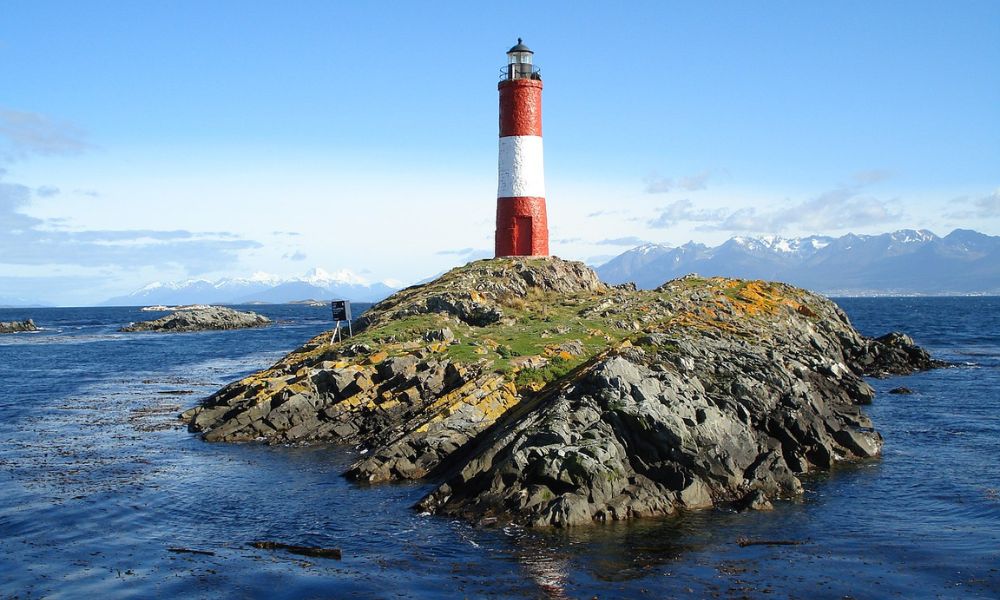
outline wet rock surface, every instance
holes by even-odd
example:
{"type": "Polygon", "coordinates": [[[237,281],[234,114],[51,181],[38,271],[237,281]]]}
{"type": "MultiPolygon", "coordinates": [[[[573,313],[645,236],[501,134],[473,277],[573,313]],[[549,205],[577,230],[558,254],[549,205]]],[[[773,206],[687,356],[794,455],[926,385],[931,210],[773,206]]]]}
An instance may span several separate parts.
{"type": "Polygon", "coordinates": [[[947,366],[945,362],[932,359],[925,349],[918,347],[912,338],[901,332],[891,332],[885,335],[867,340],[868,344],[854,358],[858,365],[866,374],[876,377],[882,378],[894,375],[906,375],[918,371],[947,366]]]}
{"type": "Polygon", "coordinates": [[[38,329],[31,318],[21,321],[0,322],[0,334],[7,333],[28,332],[37,331],[38,329]]]}
{"type": "Polygon", "coordinates": [[[871,340],[856,333],[843,312],[828,299],[779,283],[685,276],[651,291],[605,286],[582,264],[551,258],[482,260],[450,272],[434,282],[403,290],[373,308],[358,321],[355,338],[332,344],[328,333],[317,337],[270,368],[224,388],[181,416],[208,441],[323,442],[356,443],[363,455],[346,473],[349,478],[373,482],[431,477],[442,483],[417,505],[418,509],[488,523],[511,520],[534,526],[563,526],[668,514],[678,510],[730,504],[737,509],[767,510],[773,500],[801,493],[801,475],[845,461],[879,456],[883,440],[861,408],[875,394],[862,377],[930,368],[939,365],[902,333],[871,340]]]}
{"type": "Polygon", "coordinates": [[[188,332],[210,330],[223,330],[262,327],[270,324],[271,320],[264,316],[250,311],[239,311],[225,307],[207,306],[184,310],[180,310],[164,317],[158,319],[133,323],[121,329],[122,332],[188,332]]]}

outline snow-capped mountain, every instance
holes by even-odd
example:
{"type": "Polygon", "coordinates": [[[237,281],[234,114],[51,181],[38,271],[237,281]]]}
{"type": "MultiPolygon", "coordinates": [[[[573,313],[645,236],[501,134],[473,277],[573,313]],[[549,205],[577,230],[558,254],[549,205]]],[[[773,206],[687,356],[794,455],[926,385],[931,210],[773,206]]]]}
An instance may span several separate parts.
{"type": "Polygon", "coordinates": [[[597,268],[600,277],[611,284],[633,281],[641,288],[653,288],[670,279],[694,272],[707,276],[715,275],[783,281],[829,294],[859,295],[880,294],[953,294],[1000,293],[1000,237],[986,235],[970,230],[956,230],[942,238],[927,230],[902,230],[878,235],[848,234],[838,238],[818,236],[800,238],[764,237],[735,237],[714,248],[692,242],[676,247],[649,243],[628,251],[597,268]]]}
{"type": "Polygon", "coordinates": [[[363,278],[346,269],[331,273],[319,268],[313,268],[301,277],[286,278],[261,272],[256,273],[246,278],[225,278],[213,281],[202,279],[193,279],[176,282],[153,282],[130,294],[109,299],[103,305],[206,304],[281,303],[309,299],[346,299],[359,302],[374,302],[386,297],[398,289],[383,282],[369,283],[363,278]]]}

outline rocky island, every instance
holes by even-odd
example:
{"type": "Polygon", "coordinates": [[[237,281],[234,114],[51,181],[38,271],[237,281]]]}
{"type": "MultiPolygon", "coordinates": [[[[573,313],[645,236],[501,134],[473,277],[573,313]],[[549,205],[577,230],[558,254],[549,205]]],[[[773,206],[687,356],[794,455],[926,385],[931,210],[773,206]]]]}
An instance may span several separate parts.
{"type": "Polygon", "coordinates": [[[210,330],[222,330],[261,327],[269,325],[272,321],[264,316],[253,312],[245,311],[238,311],[230,308],[213,306],[199,306],[190,309],[178,310],[171,314],[158,319],[133,323],[119,330],[123,332],[186,332],[210,330]]]}
{"type": "Polygon", "coordinates": [[[0,334],[6,333],[31,332],[39,330],[31,318],[21,321],[0,322],[0,334]]]}
{"type": "Polygon", "coordinates": [[[357,445],[362,456],[345,475],[366,482],[428,478],[439,485],[416,505],[420,510],[487,523],[510,521],[537,526],[563,526],[668,514],[677,510],[722,505],[766,510],[774,499],[800,494],[802,475],[881,454],[882,438],[862,409],[875,395],[862,376],[905,373],[938,365],[902,333],[875,339],[861,337],[838,306],[826,298],[780,283],[686,276],[649,291],[606,285],[585,265],[556,258],[506,258],[474,262],[449,272],[433,282],[404,289],[370,309],[356,322],[354,338],[331,344],[331,335],[321,334],[268,369],[228,385],[181,415],[207,441],[287,443],[333,442],[357,445]]]}

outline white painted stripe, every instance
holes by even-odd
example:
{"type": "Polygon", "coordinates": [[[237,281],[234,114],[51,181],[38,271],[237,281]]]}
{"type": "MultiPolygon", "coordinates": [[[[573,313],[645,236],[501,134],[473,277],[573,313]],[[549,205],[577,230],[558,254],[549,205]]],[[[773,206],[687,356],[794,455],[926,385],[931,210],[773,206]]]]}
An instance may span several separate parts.
{"type": "Polygon", "coordinates": [[[499,174],[498,197],[545,197],[542,136],[506,136],[499,139],[499,174]]]}

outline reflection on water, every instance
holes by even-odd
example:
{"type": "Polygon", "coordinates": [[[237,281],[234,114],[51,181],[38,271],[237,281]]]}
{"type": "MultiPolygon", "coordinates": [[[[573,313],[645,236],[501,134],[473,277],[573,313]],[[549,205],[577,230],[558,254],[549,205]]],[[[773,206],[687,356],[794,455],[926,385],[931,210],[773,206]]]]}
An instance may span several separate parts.
{"type": "Polygon", "coordinates": [[[117,334],[117,326],[138,318],[132,309],[41,309],[31,314],[46,332],[0,339],[0,595],[42,596],[363,597],[526,597],[530,598],[629,597],[997,597],[1000,593],[1000,479],[994,458],[1000,453],[1000,302],[994,299],[855,299],[842,302],[860,330],[871,335],[900,327],[959,367],[873,383],[880,395],[868,410],[886,438],[885,457],[809,479],[801,501],[778,503],[773,513],[696,512],[663,519],[552,531],[513,527],[475,528],[465,523],[420,515],[410,508],[433,484],[352,485],[338,475],[356,458],[352,448],[205,444],[176,425],[175,414],[232,379],[263,367],[325,328],[325,310],[306,307],[254,307],[282,323],[269,329],[197,334],[117,334]],[[248,546],[255,539],[343,549],[343,560],[312,558],[248,546]],[[739,539],[792,542],[796,545],[738,545],[739,539]],[[916,391],[911,397],[884,393],[902,384],[916,391]]]}

